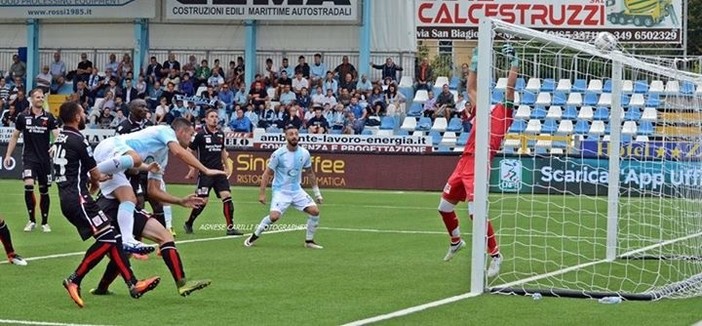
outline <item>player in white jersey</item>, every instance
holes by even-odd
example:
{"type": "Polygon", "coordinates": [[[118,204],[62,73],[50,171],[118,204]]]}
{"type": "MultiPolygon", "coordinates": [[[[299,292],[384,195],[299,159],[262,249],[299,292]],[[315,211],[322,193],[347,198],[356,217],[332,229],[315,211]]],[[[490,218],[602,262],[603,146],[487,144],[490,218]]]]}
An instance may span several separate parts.
{"type": "Polygon", "coordinates": [[[113,137],[101,141],[95,149],[94,156],[98,164],[98,169],[102,174],[111,175],[110,179],[100,183],[100,189],[103,195],[109,198],[117,198],[120,202],[117,218],[126,251],[139,254],[151,253],[154,249],[134,239],[133,234],[133,216],[136,203],[136,197],[129,181],[123,171],[134,168],[149,171],[148,178],[163,181],[163,172],[167,163],[169,151],[187,164],[210,176],[225,174],[225,171],[208,169],[198,161],[196,157],[186,150],[190,143],[195,130],[187,119],[178,118],[169,126],[154,126],[132,133],[113,137]]]}
{"type": "Polygon", "coordinates": [[[319,211],[317,203],[322,204],[323,198],[317,184],[316,176],[312,168],[310,153],[304,148],[298,146],[299,138],[298,129],[291,125],[285,132],[287,144],[273,153],[266,169],[262,176],[260,189],[259,200],[262,204],[266,204],[266,189],[271,177],[273,177],[272,190],[272,197],[269,215],[264,217],[252,235],[247,238],[243,244],[247,247],[251,247],[256,239],[260,237],[263,232],[279,219],[289,206],[293,207],[308,214],[305,248],[320,249],[324,248],[314,242],[314,235],[319,223],[319,211]],[[301,187],[303,171],[308,176],[316,199],[316,203],[301,187]]]}

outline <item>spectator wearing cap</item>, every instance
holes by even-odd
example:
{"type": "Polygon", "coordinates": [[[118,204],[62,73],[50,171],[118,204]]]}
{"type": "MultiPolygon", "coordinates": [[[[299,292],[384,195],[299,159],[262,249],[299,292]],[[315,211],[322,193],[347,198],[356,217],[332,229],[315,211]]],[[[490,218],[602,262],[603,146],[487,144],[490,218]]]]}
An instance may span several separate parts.
{"type": "Polygon", "coordinates": [[[251,121],[244,115],[244,111],[241,107],[237,107],[236,114],[235,118],[231,119],[229,123],[230,129],[235,132],[248,132],[246,133],[252,132],[253,125],[251,121]]]}

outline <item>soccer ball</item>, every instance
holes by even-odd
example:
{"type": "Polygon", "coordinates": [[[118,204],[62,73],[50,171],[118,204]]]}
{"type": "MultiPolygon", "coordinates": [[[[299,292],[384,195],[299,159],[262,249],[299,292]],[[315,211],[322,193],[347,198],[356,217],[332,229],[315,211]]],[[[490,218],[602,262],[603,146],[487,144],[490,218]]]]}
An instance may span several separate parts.
{"type": "Polygon", "coordinates": [[[608,32],[600,32],[595,39],[594,44],[597,49],[603,52],[608,52],[614,50],[617,46],[618,41],[616,37],[612,34],[608,32]]]}

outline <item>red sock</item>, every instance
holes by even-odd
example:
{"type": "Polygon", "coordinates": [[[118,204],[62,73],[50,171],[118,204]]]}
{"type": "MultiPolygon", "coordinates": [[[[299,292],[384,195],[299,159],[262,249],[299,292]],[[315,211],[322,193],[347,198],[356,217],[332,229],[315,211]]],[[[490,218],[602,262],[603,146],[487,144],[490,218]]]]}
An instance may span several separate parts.
{"type": "Polygon", "coordinates": [[[451,243],[455,244],[461,240],[459,226],[459,222],[456,215],[454,211],[449,212],[445,212],[439,211],[440,214],[448,232],[451,238],[451,243]]]}
{"type": "MultiPolygon", "coordinates": [[[[494,229],[490,220],[488,218],[487,223],[487,237],[488,242],[487,244],[488,254],[492,256],[493,255],[499,254],[499,249],[496,238],[495,234],[494,229]]],[[[473,219],[473,215],[470,215],[471,220],[473,219]]]]}

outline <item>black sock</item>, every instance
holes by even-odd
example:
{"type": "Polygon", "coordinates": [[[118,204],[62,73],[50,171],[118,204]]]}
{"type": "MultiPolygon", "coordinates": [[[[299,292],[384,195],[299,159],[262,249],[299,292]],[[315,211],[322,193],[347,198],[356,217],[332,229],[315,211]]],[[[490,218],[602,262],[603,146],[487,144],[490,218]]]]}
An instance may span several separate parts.
{"type": "Polygon", "coordinates": [[[48,218],[50,205],[50,197],[48,193],[48,187],[44,186],[39,186],[40,192],[40,206],[42,222],[40,223],[45,226],[48,222],[48,218]]]}
{"type": "Polygon", "coordinates": [[[160,246],[161,255],[164,261],[172,275],[174,280],[178,284],[181,280],[185,279],[185,274],[183,269],[183,265],[179,254],[175,246],[174,242],[166,242],[160,246]]]}
{"type": "Polygon", "coordinates": [[[108,254],[113,244],[108,243],[99,241],[96,241],[86,252],[81,262],[73,274],[68,278],[74,283],[80,285],[81,282],[84,276],[91,270],[101,261],[104,256],[108,254]]]}
{"type": "Polygon", "coordinates": [[[30,221],[36,223],[35,214],[36,199],[34,193],[34,186],[32,185],[26,185],[24,186],[25,190],[25,202],[30,221]]]}
{"type": "MultiPolygon", "coordinates": [[[[192,226],[196,218],[204,211],[206,204],[199,207],[200,208],[195,208],[192,210],[190,215],[187,221],[186,220],[186,224],[192,226]]],[[[197,197],[201,197],[205,198],[205,196],[200,196],[200,195],[197,197]]]]}
{"type": "Polygon", "coordinates": [[[5,221],[1,221],[0,224],[0,239],[7,255],[14,253],[14,249],[12,243],[11,237],[9,229],[6,224],[5,221]]]}
{"type": "Polygon", "coordinates": [[[231,196],[227,198],[223,199],[223,215],[224,215],[228,230],[232,228],[233,228],[233,221],[234,207],[231,196]]]}
{"type": "Polygon", "coordinates": [[[110,242],[111,247],[108,253],[110,259],[115,265],[120,275],[121,275],[128,287],[137,283],[137,280],[132,270],[128,259],[122,248],[121,236],[115,234],[114,230],[110,228],[95,237],[100,241],[110,242]]]}
{"type": "Polygon", "coordinates": [[[100,281],[99,282],[98,289],[102,290],[107,291],[112,283],[120,274],[117,266],[114,261],[110,261],[107,266],[105,271],[100,281]]]}

